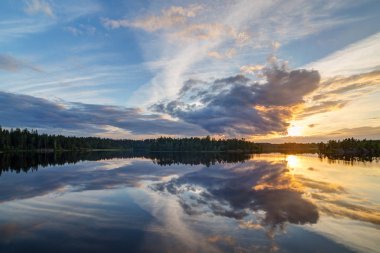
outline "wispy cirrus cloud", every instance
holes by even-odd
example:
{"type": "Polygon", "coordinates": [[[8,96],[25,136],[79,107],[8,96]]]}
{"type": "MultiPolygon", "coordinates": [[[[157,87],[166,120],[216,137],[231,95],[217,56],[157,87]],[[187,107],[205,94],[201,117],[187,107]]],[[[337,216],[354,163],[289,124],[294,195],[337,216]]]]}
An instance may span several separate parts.
{"type": "Polygon", "coordinates": [[[10,20],[0,21],[0,43],[4,43],[19,39],[27,36],[33,34],[42,32],[46,30],[50,25],[50,24],[42,22],[27,18],[20,18],[22,19],[18,19],[10,20]]]}
{"type": "Polygon", "coordinates": [[[212,58],[214,58],[220,60],[231,58],[235,56],[236,54],[236,49],[232,48],[230,48],[224,52],[212,51],[208,52],[208,56],[212,58]]]}
{"type": "Polygon", "coordinates": [[[27,69],[39,72],[43,71],[38,67],[34,66],[34,65],[21,60],[15,58],[9,55],[0,54],[0,70],[2,70],[10,72],[16,72],[22,69],[27,69]]]}
{"type": "Polygon", "coordinates": [[[195,17],[202,9],[202,5],[191,5],[186,7],[178,6],[172,6],[166,9],[162,9],[160,15],[153,15],[133,20],[127,19],[110,19],[106,18],[102,20],[103,24],[107,27],[113,29],[125,27],[137,28],[152,32],[163,29],[168,29],[180,26],[186,23],[187,19],[195,17]]]}
{"type": "Polygon", "coordinates": [[[42,13],[50,17],[54,17],[55,15],[51,6],[49,3],[43,0],[27,0],[26,2],[26,6],[25,11],[30,14],[33,14],[42,13]]]}
{"type": "Polygon", "coordinates": [[[345,106],[347,105],[348,101],[342,100],[332,100],[328,101],[324,101],[318,102],[312,105],[306,106],[306,107],[302,109],[302,111],[296,114],[296,118],[299,119],[318,114],[334,111],[341,109],[345,106]]]}
{"type": "Polygon", "coordinates": [[[380,70],[376,70],[369,72],[363,73],[350,76],[339,76],[327,79],[322,83],[321,88],[312,98],[315,101],[330,99],[334,99],[338,96],[342,97],[342,95],[357,95],[375,90],[377,85],[380,85],[380,70]]]}
{"type": "Polygon", "coordinates": [[[263,1],[238,1],[234,2],[225,2],[221,5],[211,3],[203,4],[201,8],[191,6],[174,6],[164,7],[159,11],[142,17],[117,19],[113,18],[108,18],[101,20],[105,26],[112,29],[121,28],[133,28],[147,32],[142,36],[154,36],[156,44],[146,46],[146,57],[153,59],[162,59],[163,64],[161,68],[153,71],[154,77],[147,83],[139,88],[127,103],[133,105],[144,101],[143,106],[148,106],[164,98],[174,98],[184,82],[188,79],[203,75],[210,79],[230,75],[240,66],[247,66],[243,71],[250,71],[248,66],[253,66],[258,65],[247,60],[252,59],[260,52],[267,55],[271,51],[279,50],[280,45],[286,45],[291,42],[351,22],[355,22],[353,18],[341,15],[331,16],[345,4],[340,2],[332,4],[326,0],[319,4],[308,1],[293,1],[284,3],[263,1]],[[213,68],[217,69],[218,76],[214,76],[213,68]],[[216,59],[220,62],[210,62],[216,59]],[[152,55],[151,52],[157,52],[152,55]]]}
{"type": "Polygon", "coordinates": [[[87,35],[93,35],[96,33],[96,29],[94,26],[82,24],[80,24],[76,26],[68,26],[63,29],[65,30],[76,36],[87,35]]]}
{"type": "Polygon", "coordinates": [[[324,77],[329,78],[340,75],[349,76],[372,71],[380,69],[380,33],[377,33],[350,45],[324,58],[306,65],[305,68],[311,68],[318,69],[324,77]]]}
{"type": "Polygon", "coordinates": [[[299,119],[305,118],[309,116],[339,110],[347,106],[352,101],[358,100],[357,98],[376,91],[380,84],[380,70],[375,71],[349,76],[338,76],[327,79],[321,82],[320,86],[311,94],[307,104],[301,110],[296,113],[296,118],[299,119]]]}

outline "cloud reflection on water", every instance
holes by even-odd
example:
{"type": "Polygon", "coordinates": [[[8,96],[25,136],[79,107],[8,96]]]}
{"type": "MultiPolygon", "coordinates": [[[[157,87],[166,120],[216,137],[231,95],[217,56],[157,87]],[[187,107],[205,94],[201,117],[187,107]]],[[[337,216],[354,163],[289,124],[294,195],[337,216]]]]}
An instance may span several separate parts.
{"type": "Polygon", "coordinates": [[[302,187],[289,172],[285,163],[273,163],[262,161],[257,162],[250,161],[245,163],[239,164],[227,169],[220,166],[216,166],[209,168],[205,168],[182,176],[165,183],[155,184],[154,189],[167,192],[178,196],[180,202],[185,212],[190,215],[206,213],[210,212],[217,216],[222,216],[239,220],[245,220],[253,212],[263,211],[265,213],[264,217],[259,217],[258,223],[263,226],[269,228],[278,227],[287,222],[298,224],[313,224],[317,222],[319,217],[317,206],[308,199],[303,198],[303,191],[302,187]]]}
{"type": "MultiPolygon", "coordinates": [[[[323,163],[315,157],[308,158],[312,162],[308,163],[300,156],[262,155],[244,162],[230,163],[224,161],[213,165],[207,162],[193,166],[180,164],[172,157],[167,160],[149,160],[142,158],[109,160],[81,162],[77,164],[43,168],[28,174],[3,173],[0,179],[0,212],[4,215],[0,222],[1,245],[15,240],[23,234],[25,240],[38,235],[36,240],[40,240],[44,233],[51,231],[59,232],[59,236],[72,240],[83,237],[93,241],[103,233],[99,230],[107,230],[112,235],[97,243],[117,242],[123,239],[116,234],[125,233],[136,237],[135,249],[146,249],[147,253],[159,248],[164,251],[186,249],[190,251],[227,252],[234,250],[244,250],[252,252],[269,252],[296,249],[283,240],[302,242],[299,237],[309,241],[302,246],[304,250],[311,245],[310,238],[313,238],[313,243],[328,251],[351,252],[344,247],[335,243],[344,237],[344,231],[337,230],[336,239],[330,241],[331,235],[326,236],[326,226],[320,226],[321,222],[331,219],[341,222],[355,222],[357,231],[364,227],[372,231],[378,229],[380,214],[373,199],[367,199],[367,204],[360,196],[352,192],[354,188],[342,183],[330,168],[323,167],[323,163]],[[17,216],[31,219],[15,221],[6,219],[17,216]],[[158,166],[163,161],[170,162],[171,166],[158,166]]],[[[354,240],[357,248],[364,247],[358,240],[354,240]]],[[[342,169],[335,169],[336,165],[328,165],[341,173],[342,169]]],[[[344,246],[353,244],[345,241],[344,246]]],[[[358,173],[357,180],[361,180],[358,173]]]]}

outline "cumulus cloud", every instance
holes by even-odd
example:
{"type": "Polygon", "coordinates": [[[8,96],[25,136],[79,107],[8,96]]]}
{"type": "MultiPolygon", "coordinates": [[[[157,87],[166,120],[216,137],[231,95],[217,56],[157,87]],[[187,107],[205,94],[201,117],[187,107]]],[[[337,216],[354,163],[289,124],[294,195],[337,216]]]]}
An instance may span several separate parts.
{"type": "Polygon", "coordinates": [[[30,96],[0,92],[0,114],[1,124],[5,127],[24,127],[48,129],[55,129],[73,131],[78,131],[89,134],[100,134],[106,131],[109,126],[116,128],[123,129],[133,134],[166,134],[189,135],[203,135],[207,132],[194,125],[179,121],[168,120],[157,114],[145,114],[140,110],[136,108],[128,108],[113,106],[99,105],[78,103],[56,102],[30,96]]]}
{"type": "Polygon", "coordinates": [[[289,121],[293,116],[293,108],[304,103],[304,97],[318,88],[320,77],[318,71],[298,70],[289,71],[282,67],[275,66],[266,68],[263,72],[266,78],[265,83],[255,82],[248,78],[242,75],[234,76],[222,79],[218,79],[210,83],[194,80],[190,80],[185,83],[184,88],[178,93],[178,99],[170,101],[155,104],[152,108],[157,111],[169,114],[186,122],[197,125],[214,134],[239,135],[252,135],[276,133],[285,133],[289,125],[289,121]]]}
{"type": "Polygon", "coordinates": [[[33,14],[42,13],[50,17],[54,17],[54,13],[50,4],[42,0],[28,0],[30,1],[26,1],[26,6],[25,11],[30,14],[33,14]]]}
{"type": "Polygon", "coordinates": [[[0,70],[2,70],[12,72],[16,72],[22,69],[28,69],[39,72],[42,70],[39,68],[25,62],[17,59],[9,55],[0,54],[0,70]]]}

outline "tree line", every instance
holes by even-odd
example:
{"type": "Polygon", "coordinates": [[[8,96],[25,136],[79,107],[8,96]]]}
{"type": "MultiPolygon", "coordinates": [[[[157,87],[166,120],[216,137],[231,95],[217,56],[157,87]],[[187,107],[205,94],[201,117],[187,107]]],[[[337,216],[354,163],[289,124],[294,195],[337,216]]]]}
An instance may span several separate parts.
{"type": "Polygon", "coordinates": [[[321,142],[318,145],[319,154],[327,156],[331,158],[337,157],[337,158],[341,157],[345,158],[356,157],[375,157],[380,156],[380,140],[368,140],[364,139],[362,140],[351,138],[347,138],[342,140],[331,140],[326,143],[321,142]]]}
{"type": "Polygon", "coordinates": [[[77,151],[103,149],[112,149],[134,151],[177,151],[200,152],[204,151],[223,152],[255,152],[253,153],[268,152],[296,153],[305,152],[314,153],[318,152],[321,155],[333,157],[367,156],[369,157],[380,156],[380,140],[360,140],[352,138],[337,141],[331,140],[325,143],[286,143],[282,144],[256,143],[242,139],[216,139],[208,136],[201,138],[196,137],[184,138],[180,138],[162,137],[154,139],[136,140],[124,139],[114,140],[116,139],[93,137],[74,137],[58,135],[39,134],[36,130],[20,129],[4,129],[0,127],[0,151],[77,151]]]}
{"type": "Polygon", "coordinates": [[[39,134],[36,130],[20,129],[2,129],[0,126],[0,151],[24,151],[29,150],[40,151],[67,151],[103,149],[120,149],[134,151],[138,150],[159,151],[237,151],[254,152],[259,151],[259,146],[253,142],[242,139],[215,139],[208,136],[203,138],[194,137],[188,138],[181,138],[161,137],[156,139],[134,140],[124,139],[116,140],[107,138],[89,137],[72,137],[57,135],[39,134]]]}

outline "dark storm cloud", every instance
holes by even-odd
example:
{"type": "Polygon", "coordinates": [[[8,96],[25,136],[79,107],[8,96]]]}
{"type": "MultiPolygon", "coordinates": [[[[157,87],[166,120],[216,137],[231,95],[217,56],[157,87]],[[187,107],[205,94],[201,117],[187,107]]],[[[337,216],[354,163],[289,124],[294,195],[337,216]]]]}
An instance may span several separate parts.
{"type": "Polygon", "coordinates": [[[10,72],[14,72],[18,71],[22,69],[29,69],[31,70],[40,72],[41,70],[38,68],[32,65],[17,59],[11,56],[7,55],[0,54],[0,70],[8,71],[10,72]]]}
{"type": "Polygon", "coordinates": [[[129,131],[134,134],[161,134],[200,135],[205,133],[205,131],[189,123],[167,120],[156,114],[145,115],[138,109],[113,106],[100,105],[77,103],[65,103],[53,102],[48,100],[25,95],[21,95],[3,92],[0,92],[0,124],[5,127],[23,127],[72,130],[79,131],[83,133],[92,134],[105,132],[104,127],[109,126],[120,128],[129,131]]]}
{"type": "Polygon", "coordinates": [[[265,69],[264,74],[266,78],[266,83],[261,83],[255,82],[242,75],[234,76],[222,79],[218,79],[210,83],[194,80],[188,80],[184,85],[177,100],[170,101],[156,104],[152,106],[153,110],[171,115],[192,124],[200,126],[209,132],[217,134],[240,135],[279,133],[285,132],[289,125],[288,121],[293,115],[293,107],[300,104],[304,103],[304,96],[309,94],[318,88],[320,76],[317,71],[298,70],[288,71],[283,68],[274,67],[265,69]],[[201,106],[194,102],[202,103],[201,106]]]}

